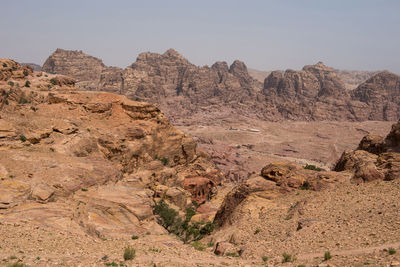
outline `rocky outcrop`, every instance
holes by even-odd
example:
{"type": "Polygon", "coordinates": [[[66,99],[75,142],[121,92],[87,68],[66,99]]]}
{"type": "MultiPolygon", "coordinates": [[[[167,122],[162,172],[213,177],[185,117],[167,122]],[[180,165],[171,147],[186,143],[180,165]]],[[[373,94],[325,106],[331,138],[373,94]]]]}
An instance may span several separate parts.
{"type": "Polygon", "coordinates": [[[68,77],[52,74],[30,73],[26,76],[20,77],[20,72],[26,70],[15,62],[2,60],[0,64],[8,64],[0,72],[0,112],[0,223],[15,223],[25,220],[33,224],[44,225],[76,233],[86,233],[100,237],[129,235],[148,232],[159,233],[166,231],[158,225],[153,214],[153,198],[159,197],[156,188],[162,186],[166,187],[167,202],[178,204],[176,208],[184,210],[189,207],[193,207],[192,200],[197,199],[190,193],[204,191],[207,200],[223,178],[206,157],[196,152],[196,144],[192,139],[173,127],[157,107],[151,104],[129,100],[125,97],[105,92],[78,91],[74,86],[74,80],[68,77]],[[186,180],[194,177],[205,177],[213,183],[192,185],[190,192],[184,189],[186,180]],[[24,85],[30,80],[29,86],[24,85]]]}
{"type": "Polygon", "coordinates": [[[58,49],[43,63],[42,71],[57,74],[61,74],[73,77],[77,80],[77,87],[87,90],[97,90],[100,88],[104,91],[119,93],[121,93],[121,88],[123,88],[122,69],[115,67],[108,67],[103,64],[102,60],[86,54],[81,51],[73,51],[58,49]]]}
{"type": "Polygon", "coordinates": [[[287,119],[298,120],[357,120],[356,115],[352,112],[353,104],[349,102],[349,96],[343,83],[332,68],[326,66],[321,62],[314,65],[305,66],[301,71],[286,70],[284,74],[277,71],[272,73],[265,79],[263,91],[267,102],[274,110],[274,114],[279,114],[287,119]]]}
{"type": "Polygon", "coordinates": [[[381,120],[394,121],[399,119],[400,115],[400,76],[386,71],[384,71],[375,75],[357,87],[351,94],[352,99],[361,102],[367,106],[359,116],[363,120],[381,120]]]}
{"type": "Polygon", "coordinates": [[[400,148],[399,150],[400,142],[400,121],[392,126],[392,130],[385,138],[374,135],[368,135],[363,138],[358,147],[357,150],[351,151],[345,151],[340,158],[334,168],[335,171],[349,171],[353,173],[353,180],[357,182],[377,180],[392,180],[400,177],[400,148]]]}

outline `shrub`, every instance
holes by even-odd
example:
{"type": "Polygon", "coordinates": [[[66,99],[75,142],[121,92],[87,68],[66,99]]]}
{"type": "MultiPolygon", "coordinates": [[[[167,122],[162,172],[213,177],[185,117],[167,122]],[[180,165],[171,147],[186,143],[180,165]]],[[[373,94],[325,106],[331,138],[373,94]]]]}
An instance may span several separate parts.
{"type": "Polygon", "coordinates": [[[268,261],[268,257],[267,256],[263,256],[261,257],[264,263],[268,261]]]}
{"type": "Polygon", "coordinates": [[[324,255],[324,260],[326,261],[332,258],[332,257],[329,251],[326,251],[324,255]]]}
{"type": "Polygon", "coordinates": [[[214,223],[210,222],[205,223],[203,222],[191,222],[191,218],[195,215],[195,210],[191,208],[186,209],[184,220],[180,217],[178,212],[171,208],[166,204],[164,200],[160,200],[159,202],[155,204],[154,213],[160,216],[161,224],[171,233],[173,233],[182,239],[185,243],[189,241],[196,241],[209,234],[215,229],[214,223]]]}
{"type": "Polygon", "coordinates": [[[392,255],[396,253],[396,251],[393,247],[389,247],[391,248],[388,248],[388,251],[389,255],[392,255]]]}
{"type": "Polygon", "coordinates": [[[131,239],[134,240],[136,240],[140,237],[136,235],[132,235],[131,239]]]}
{"type": "Polygon", "coordinates": [[[283,253],[282,256],[283,258],[282,263],[291,262],[292,260],[292,255],[285,253],[283,253]]]}
{"type": "Polygon", "coordinates": [[[25,104],[29,103],[29,100],[27,99],[23,96],[21,96],[18,101],[19,104],[25,104]]]}
{"type": "Polygon", "coordinates": [[[316,165],[312,165],[306,164],[306,166],[302,167],[305,169],[317,171],[322,171],[324,170],[320,168],[315,166],[316,165]]]}
{"type": "Polygon", "coordinates": [[[228,252],[224,255],[228,256],[233,257],[239,257],[239,256],[238,252],[228,252]]]}
{"type": "Polygon", "coordinates": [[[26,81],[24,86],[26,87],[30,87],[30,83],[31,85],[30,81],[26,81]]]}
{"type": "Polygon", "coordinates": [[[57,80],[55,78],[51,78],[50,81],[50,82],[52,85],[56,85],[57,84],[57,80]]]}
{"type": "Polygon", "coordinates": [[[309,190],[310,188],[310,183],[308,181],[304,181],[301,186],[300,188],[303,190],[309,190]]]}
{"type": "Polygon", "coordinates": [[[135,249],[129,246],[125,248],[123,256],[124,258],[124,260],[133,260],[135,257],[136,252],[135,249]]]}
{"type": "Polygon", "coordinates": [[[20,139],[22,142],[26,142],[27,140],[27,139],[24,135],[20,135],[20,139]]]}
{"type": "Polygon", "coordinates": [[[168,207],[164,200],[162,200],[155,204],[154,212],[160,216],[162,220],[162,225],[166,228],[167,228],[173,225],[178,215],[178,212],[173,209],[168,207]]]}
{"type": "Polygon", "coordinates": [[[9,80],[8,85],[10,85],[12,88],[14,86],[14,82],[10,81],[9,80]]]}
{"type": "Polygon", "coordinates": [[[29,74],[28,70],[24,69],[23,72],[24,76],[28,76],[29,74]]]}
{"type": "Polygon", "coordinates": [[[1,65],[5,68],[8,66],[6,65],[8,64],[4,63],[1,65]]]}
{"type": "Polygon", "coordinates": [[[80,190],[85,192],[89,190],[86,188],[80,188],[82,189],[80,190]]]}
{"type": "Polygon", "coordinates": [[[254,235],[258,234],[261,230],[259,229],[257,229],[254,231],[254,235]]]}
{"type": "Polygon", "coordinates": [[[207,243],[208,248],[209,247],[213,247],[214,246],[214,242],[210,241],[211,242],[207,243]]]}
{"type": "Polygon", "coordinates": [[[118,266],[118,264],[113,261],[114,262],[108,263],[104,264],[107,266],[118,266]]]}

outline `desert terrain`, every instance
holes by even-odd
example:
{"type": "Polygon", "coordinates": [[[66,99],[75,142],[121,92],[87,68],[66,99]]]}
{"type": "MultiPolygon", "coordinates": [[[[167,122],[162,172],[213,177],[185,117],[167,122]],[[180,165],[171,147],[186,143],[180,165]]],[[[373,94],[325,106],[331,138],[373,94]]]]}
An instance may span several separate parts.
{"type": "Polygon", "coordinates": [[[387,72],[379,73],[349,91],[334,70],[319,63],[297,72],[272,72],[262,85],[248,74],[245,64],[237,61],[228,67],[226,63],[217,63],[211,68],[198,68],[172,49],[161,55],[146,53],[139,56],[137,62],[125,70],[106,67],[101,61],[80,52],[57,50],[41,72],[8,59],[0,60],[0,261],[1,266],[318,266],[399,266],[400,226],[398,195],[400,191],[400,136],[397,101],[399,86],[399,76],[387,72]],[[315,108],[307,109],[304,103],[313,103],[315,108]],[[86,61],[91,63],[82,68],[78,65],[86,61]],[[304,84],[292,82],[300,79],[304,84]]]}

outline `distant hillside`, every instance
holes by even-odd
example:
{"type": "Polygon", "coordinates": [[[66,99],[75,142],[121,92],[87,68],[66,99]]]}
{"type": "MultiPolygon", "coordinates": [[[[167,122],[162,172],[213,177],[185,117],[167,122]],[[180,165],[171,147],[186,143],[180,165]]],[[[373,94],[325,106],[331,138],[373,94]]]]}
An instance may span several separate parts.
{"type": "Polygon", "coordinates": [[[21,63],[22,66],[27,66],[31,67],[34,71],[41,71],[42,67],[40,65],[33,63],[21,63]]]}
{"type": "Polygon", "coordinates": [[[139,55],[134,63],[124,69],[105,66],[101,60],[80,51],[72,51],[57,49],[46,61],[43,66],[43,71],[72,76],[77,80],[77,87],[87,90],[100,90],[123,94],[134,100],[145,101],[158,104],[173,123],[189,124],[193,121],[200,121],[204,123],[214,123],[219,120],[241,116],[270,121],[287,119],[308,121],[313,120],[339,120],[352,121],[375,120],[396,120],[400,118],[400,111],[396,94],[400,96],[399,76],[385,74],[368,82],[368,86],[359,85],[355,94],[348,88],[353,88],[355,84],[369,78],[374,73],[343,71],[339,71],[320,63],[306,66],[301,70],[272,71],[262,83],[259,79],[268,73],[249,71],[243,62],[236,60],[230,66],[225,62],[216,62],[210,67],[199,67],[191,63],[176,51],[171,49],[162,54],[146,52],[139,55]],[[257,73],[258,79],[253,78],[249,73],[257,73]],[[373,97],[369,92],[374,92],[373,97]]]}

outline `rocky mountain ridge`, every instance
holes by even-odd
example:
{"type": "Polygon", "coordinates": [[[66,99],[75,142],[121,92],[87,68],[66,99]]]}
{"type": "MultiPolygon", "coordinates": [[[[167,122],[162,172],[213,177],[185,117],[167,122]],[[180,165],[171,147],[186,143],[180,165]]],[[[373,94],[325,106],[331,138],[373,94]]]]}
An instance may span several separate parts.
{"type": "Polygon", "coordinates": [[[216,119],[228,116],[241,116],[273,121],[286,119],[295,120],[337,120],[360,121],[373,119],[380,120],[396,120],[400,118],[399,103],[395,95],[399,93],[398,76],[379,73],[366,82],[349,91],[335,70],[320,63],[306,66],[300,71],[287,70],[283,73],[279,71],[272,72],[265,78],[264,85],[250,76],[244,62],[236,61],[230,66],[223,62],[217,62],[211,66],[198,67],[192,64],[175,50],[171,49],[162,54],[146,52],[139,55],[136,62],[124,69],[105,66],[100,60],[80,52],[57,49],[46,61],[43,67],[44,71],[69,75],[77,79],[77,86],[83,89],[108,91],[123,94],[134,100],[140,100],[158,104],[172,122],[186,124],[200,119],[212,124],[216,119]],[[374,97],[379,103],[373,103],[364,96],[371,90],[376,92],[374,97]],[[386,97],[377,97],[381,94],[386,97]]]}

